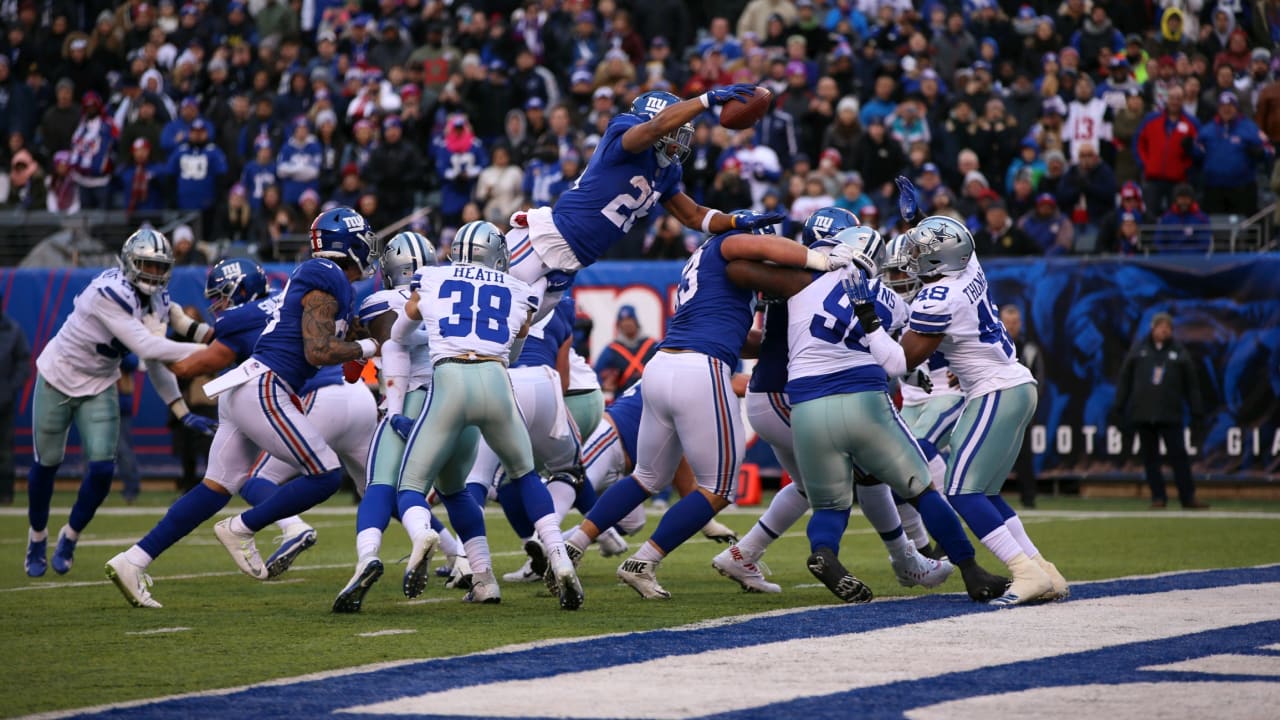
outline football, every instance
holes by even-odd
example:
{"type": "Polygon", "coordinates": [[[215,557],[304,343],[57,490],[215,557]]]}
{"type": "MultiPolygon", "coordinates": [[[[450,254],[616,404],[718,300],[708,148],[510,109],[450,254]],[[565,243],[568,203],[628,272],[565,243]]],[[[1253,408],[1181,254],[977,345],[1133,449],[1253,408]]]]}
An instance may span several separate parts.
{"type": "Polygon", "coordinates": [[[731,100],[723,105],[720,112],[719,121],[723,127],[734,130],[741,130],[752,126],[757,122],[769,111],[772,100],[772,92],[766,88],[757,86],[754,90],[752,97],[746,101],[731,100]]]}

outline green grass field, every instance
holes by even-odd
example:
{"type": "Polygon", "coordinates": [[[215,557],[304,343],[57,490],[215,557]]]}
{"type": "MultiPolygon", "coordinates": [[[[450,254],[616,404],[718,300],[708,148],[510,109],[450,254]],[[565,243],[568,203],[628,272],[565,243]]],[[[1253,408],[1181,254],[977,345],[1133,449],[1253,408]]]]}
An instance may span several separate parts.
{"type": "MultiPolygon", "coordinates": [[[[352,573],[355,510],[343,498],[307,518],[319,531],[319,542],[278,582],[260,583],[239,574],[207,525],[152,564],[153,594],[165,607],[159,610],[131,609],[102,573],[103,562],[148,531],[175,495],[151,492],[138,507],[127,509],[113,496],[82,539],[73,570],[67,575],[28,579],[21,568],[26,522],[23,508],[0,509],[0,549],[9,559],[0,564],[0,611],[8,677],[0,697],[0,715],[8,716],[232,686],[370,663],[460,654],[529,641],[669,627],[712,618],[836,602],[803,568],[808,545],[799,526],[774,544],[766,558],[782,595],[745,595],[708,566],[721,547],[698,537],[662,564],[660,578],[675,597],[669,602],[645,602],[614,580],[615,559],[603,559],[592,549],[580,570],[588,601],[579,613],[564,613],[540,585],[505,585],[500,606],[468,606],[436,579],[421,599],[408,602],[400,592],[400,560],[409,545],[398,525],[389,528],[382,558],[389,568],[358,616],[334,616],[329,603],[352,573]],[[389,630],[414,631],[362,638],[362,634],[389,630]]],[[[1079,581],[1178,570],[1244,566],[1275,562],[1280,534],[1280,503],[1216,502],[1211,514],[1148,513],[1138,501],[1047,499],[1023,518],[1032,537],[1070,580],[1079,581]]],[[[883,597],[916,594],[897,585],[878,539],[856,513],[841,554],[849,568],[883,597]]],[[[517,568],[524,558],[500,514],[487,514],[498,574],[517,568]]],[[[744,533],[762,508],[743,508],[720,517],[731,528],[744,533]]],[[[55,535],[74,496],[58,493],[50,529],[55,535]]],[[[957,573],[941,591],[964,590],[957,573]]],[[[993,571],[999,564],[980,548],[980,560],[993,571]]],[[[259,542],[265,556],[270,550],[270,532],[259,542]]]]}

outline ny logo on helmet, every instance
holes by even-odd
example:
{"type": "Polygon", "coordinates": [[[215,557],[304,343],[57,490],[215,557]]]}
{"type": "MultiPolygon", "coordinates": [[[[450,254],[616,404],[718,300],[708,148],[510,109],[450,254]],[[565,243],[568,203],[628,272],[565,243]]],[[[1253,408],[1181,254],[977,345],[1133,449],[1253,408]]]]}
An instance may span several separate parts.
{"type": "Polygon", "coordinates": [[[830,231],[834,222],[832,217],[823,215],[815,218],[813,227],[815,231],[822,233],[826,233],[830,231]]]}
{"type": "Polygon", "coordinates": [[[348,230],[354,231],[357,230],[362,229],[365,224],[363,217],[356,215],[351,215],[347,216],[343,216],[342,219],[348,230]]]}
{"type": "Polygon", "coordinates": [[[646,112],[656,114],[666,108],[669,102],[660,97],[648,97],[645,102],[645,108],[646,112]]]}
{"type": "Polygon", "coordinates": [[[223,280],[228,282],[242,279],[245,275],[239,265],[229,265],[223,268],[223,280]]]}

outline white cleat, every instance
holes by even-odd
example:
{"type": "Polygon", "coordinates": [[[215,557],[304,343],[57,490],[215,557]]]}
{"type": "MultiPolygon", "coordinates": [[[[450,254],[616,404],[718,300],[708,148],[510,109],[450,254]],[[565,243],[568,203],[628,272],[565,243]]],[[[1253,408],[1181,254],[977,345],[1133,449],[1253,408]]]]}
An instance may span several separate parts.
{"type": "Polygon", "coordinates": [[[654,599],[663,600],[671,598],[671,594],[660,585],[656,578],[656,571],[657,563],[648,561],[638,560],[633,557],[623,562],[619,567],[616,573],[617,578],[632,588],[645,599],[654,599]]]}
{"type": "Polygon", "coordinates": [[[629,548],[627,541],[618,533],[616,529],[611,527],[600,534],[596,539],[600,552],[603,557],[610,557],[625,554],[629,548]]]}
{"type": "Polygon", "coordinates": [[[736,544],[739,539],[734,531],[725,525],[714,519],[712,519],[701,529],[701,533],[707,538],[717,543],[736,544]]]}
{"type": "Polygon", "coordinates": [[[277,540],[279,546],[266,561],[266,565],[269,578],[273,579],[285,573],[299,556],[306,550],[315,545],[317,538],[315,530],[310,526],[304,523],[299,523],[290,526],[288,530],[277,540]]]}
{"type": "Polygon", "coordinates": [[[132,606],[140,608],[162,608],[161,604],[152,597],[148,589],[152,584],[152,580],[145,570],[129,561],[123,552],[111,558],[105,565],[105,573],[132,606]]]}
{"type": "Polygon", "coordinates": [[[723,576],[737,582],[745,592],[764,593],[776,594],[781,592],[781,586],[765,580],[761,567],[756,563],[748,561],[735,544],[719,553],[712,561],[711,565],[723,576]]]}
{"type": "Polygon", "coordinates": [[[479,604],[497,604],[501,602],[500,588],[491,569],[482,573],[473,573],[471,589],[463,596],[463,602],[479,604]]]}
{"type": "Polygon", "coordinates": [[[260,580],[269,579],[268,571],[256,547],[254,533],[243,534],[235,532],[231,527],[232,518],[227,518],[215,524],[214,529],[215,535],[227,550],[241,571],[253,578],[260,580]]]}
{"type": "Polygon", "coordinates": [[[1052,590],[1038,599],[1049,601],[1062,601],[1068,599],[1070,595],[1070,588],[1064,576],[1059,572],[1054,564],[1046,560],[1042,555],[1038,555],[1034,560],[1049,577],[1052,582],[1053,586],[1052,590]]]}
{"type": "Polygon", "coordinates": [[[923,556],[912,546],[901,558],[890,557],[890,562],[893,569],[901,586],[910,587],[918,585],[931,589],[944,584],[955,569],[953,565],[947,560],[936,560],[923,556]]]}
{"type": "Polygon", "coordinates": [[[1000,606],[1012,606],[1037,601],[1053,590],[1053,583],[1050,577],[1039,565],[1024,554],[1020,553],[1009,562],[1008,566],[1012,576],[1012,581],[1005,593],[1001,596],[991,601],[990,604],[1000,606]]]}
{"type": "Polygon", "coordinates": [[[439,535],[434,531],[429,529],[414,542],[404,575],[403,586],[404,595],[408,598],[415,598],[421,595],[425,589],[427,583],[431,557],[439,547],[439,535]]]}
{"type": "Polygon", "coordinates": [[[355,572],[351,579],[335,599],[331,609],[335,613],[355,613],[361,611],[363,600],[369,590],[383,574],[384,568],[380,560],[376,557],[369,557],[357,563],[355,572]]]}
{"type": "Polygon", "coordinates": [[[450,570],[449,578],[445,581],[445,588],[466,590],[470,588],[473,581],[473,574],[468,559],[462,555],[451,556],[449,564],[450,570]]]}
{"type": "Polygon", "coordinates": [[[528,583],[539,582],[543,580],[543,575],[535,572],[532,568],[532,562],[527,557],[525,563],[518,570],[503,574],[503,581],[509,583],[528,583]]]}

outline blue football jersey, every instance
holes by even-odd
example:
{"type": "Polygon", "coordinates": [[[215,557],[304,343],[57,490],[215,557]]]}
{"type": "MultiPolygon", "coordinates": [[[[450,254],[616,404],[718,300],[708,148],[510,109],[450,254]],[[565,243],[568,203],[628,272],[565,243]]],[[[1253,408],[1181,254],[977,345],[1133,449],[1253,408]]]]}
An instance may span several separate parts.
{"type": "Polygon", "coordinates": [[[219,315],[214,321],[215,339],[230,348],[236,354],[236,363],[240,363],[250,357],[261,334],[272,318],[277,306],[278,297],[270,297],[260,301],[246,303],[229,309],[219,315]]]}
{"type": "Polygon", "coordinates": [[[749,382],[749,390],[756,393],[777,393],[784,392],[787,380],[788,346],[788,319],[787,304],[779,302],[767,306],[764,317],[763,336],[757,360],[749,382]]]}
{"type": "Polygon", "coordinates": [[[279,302],[273,315],[254,348],[253,357],[274,371],[297,393],[318,370],[305,359],[302,331],[302,299],[307,293],[316,290],[333,296],[337,300],[336,336],[345,336],[352,314],[353,289],[343,270],[330,260],[317,258],[304,261],[294,271],[279,298],[279,302]]]}
{"type": "Polygon", "coordinates": [[[717,358],[734,368],[753,321],[755,298],[753,291],[737,287],[728,278],[725,270],[727,263],[720,251],[722,241],[733,232],[715,236],[705,242],[688,260],[682,272],[676,300],[677,307],[660,348],[696,351],[717,358]]]}
{"type": "Polygon", "coordinates": [[[640,421],[643,408],[642,389],[642,380],[635,383],[606,407],[605,411],[612,421],[627,454],[634,464],[636,458],[636,448],[640,421]]]}
{"type": "Polygon", "coordinates": [[[575,314],[575,304],[571,295],[565,295],[550,314],[530,328],[529,333],[520,355],[510,367],[548,366],[555,369],[560,348],[566,340],[572,337],[575,314]]]}
{"type": "Polygon", "coordinates": [[[332,365],[320,368],[296,393],[300,396],[304,396],[321,388],[333,385],[337,385],[345,382],[343,373],[343,369],[341,365],[332,365]]]}
{"type": "Polygon", "coordinates": [[[583,266],[591,265],[630,230],[637,219],[647,216],[654,204],[666,201],[683,190],[681,164],[675,163],[667,167],[659,167],[655,151],[648,147],[639,153],[630,153],[622,147],[622,135],[630,128],[645,121],[640,116],[624,113],[612,119],[586,168],[574,186],[559,197],[551,213],[554,224],[583,266]]]}

